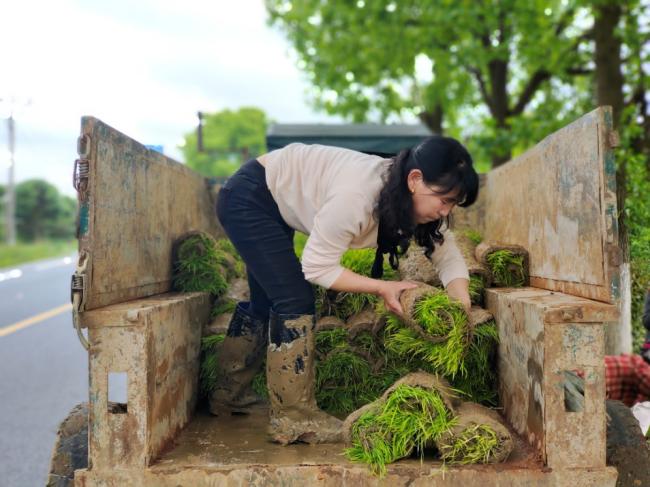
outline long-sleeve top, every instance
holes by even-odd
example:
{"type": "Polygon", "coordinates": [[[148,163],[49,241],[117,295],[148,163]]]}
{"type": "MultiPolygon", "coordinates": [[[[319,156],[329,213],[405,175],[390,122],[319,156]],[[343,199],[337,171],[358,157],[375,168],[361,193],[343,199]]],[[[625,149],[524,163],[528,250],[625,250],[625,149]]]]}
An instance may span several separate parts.
{"type": "MultiPolygon", "coordinates": [[[[377,199],[384,183],[383,176],[391,160],[346,149],[328,146],[294,143],[257,158],[266,170],[266,182],[284,220],[290,227],[309,235],[302,256],[302,270],[307,280],[329,289],[344,270],[340,263],[341,255],[350,248],[369,248],[377,246],[378,223],[373,215],[377,199]]],[[[432,258],[444,287],[455,278],[469,278],[467,267],[450,231],[444,230],[445,242],[435,247],[432,258]]]]}

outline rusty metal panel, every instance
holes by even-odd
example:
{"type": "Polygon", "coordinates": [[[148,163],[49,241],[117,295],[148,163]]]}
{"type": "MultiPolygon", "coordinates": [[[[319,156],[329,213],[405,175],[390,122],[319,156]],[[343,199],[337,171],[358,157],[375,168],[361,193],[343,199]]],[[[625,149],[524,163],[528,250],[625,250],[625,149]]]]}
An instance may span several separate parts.
{"type": "Polygon", "coordinates": [[[523,437],[541,454],[545,448],[544,424],[545,412],[545,404],[543,394],[545,354],[545,340],[543,315],[538,308],[528,304],[523,300],[552,294],[548,291],[527,288],[512,292],[502,292],[498,289],[486,291],[486,306],[494,316],[499,332],[498,368],[499,372],[499,396],[504,415],[515,431],[523,437]]]}
{"type": "Polygon", "coordinates": [[[90,407],[89,418],[89,461],[93,469],[106,469],[130,467],[146,467],[169,444],[189,420],[195,405],[197,389],[201,330],[209,316],[210,299],[207,293],[171,293],[106,307],[82,313],[81,318],[89,330],[90,407]],[[127,373],[127,407],[110,408],[108,401],[108,378],[110,373],[127,373]]]}
{"type": "Polygon", "coordinates": [[[89,310],[115,303],[170,291],[171,282],[171,251],[174,240],[188,231],[203,230],[216,236],[223,235],[214,212],[214,199],[206,179],[179,163],[157,152],[151,150],[93,117],[82,117],[79,157],[76,166],[75,182],[79,197],[78,235],[79,243],[79,267],[83,269],[83,294],[80,310],[89,310]]]}
{"type": "MultiPolygon", "coordinates": [[[[438,487],[460,486],[467,487],[568,487],[612,487],[616,485],[617,473],[615,467],[605,467],[597,469],[546,469],[539,467],[521,467],[506,468],[502,465],[470,466],[461,467],[417,465],[404,466],[400,465],[389,466],[387,474],[381,478],[370,473],[364,466],[345,464],[335,461],[331,464],[302,464],[297,460],[293,465],[280,465],[240,464],[226,467],[193,465],[182,468],[170,465],[165,467],[142,470],[117,470],[110,472],[98,472],[87,470],[78,470],[75,474],[75,486],[80,487],[121,487],[126,486],[151,487],[203,486],[218,487],[244,486],[263,487],[272,486],[295,487],[313,486],[326,487],[438,487]]],[[[311,446],[302,446],[307,450],[311,446]]]]}
{"type": "Polygon", "coordinates": [[[477,227],[487,241],[521,245],[530,252],[530,284],[535,287],[559,291],[613,304],[619,299],[619,269],[622,259],[618,245],[615,172],[613,146],[615,142],[610,107],[600,107],[547,137],[531,149],[505,164],[489,172],[482,183],[477,203],[465,212],[459,211],[456,219],[459,227],[477,227]]]}
{"type": "Polygon", "coordinates": [[[547,326],[545,331],[546,351],[546,359],[544,379],[544,397],[546,406],[545,426],[547,464],[553,468],[592,467],[605,466],[606,439],[604,343],[604,327],[600,324],[591,324],[581,323],[547,326]],[[584,377],[585,391],[584,407],[579,411],[566,411],[564,389],[565,375],[568,371],[580,373],[584,377]]]}
{"type": "Polygon", "coordinates": [[[516,289],[489,289],[486,293],[487,308],[495,315],[500,337],[499,354],[500,400],[509,423],[536,448],[548,467],[561,469],[572,468],[602,468],[605,464],[605,422],[604,319],[608,321],[617,317],[616,307],[565,294],[533,288],[516,289]],[[568,371],[585,377],[585,400],[582,411],[569,411],[565,405],[564,387],[568,371]]]}

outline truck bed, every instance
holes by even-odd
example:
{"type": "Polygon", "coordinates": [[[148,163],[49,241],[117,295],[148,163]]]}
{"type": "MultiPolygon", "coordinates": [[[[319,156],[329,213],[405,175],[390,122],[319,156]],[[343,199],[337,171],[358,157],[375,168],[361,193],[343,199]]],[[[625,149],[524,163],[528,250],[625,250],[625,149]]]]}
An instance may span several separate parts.
{"type": "Polygon", "coordinates": [[[569,480],[566,472],[544,467],[541,458],[522,438],[512,431],[516,446],[510,458],[505,463],[493,465],[449,466],[430,456],[405,459],[388,466],[386,475],[382,478],[372,475],[365,465],[348,462],[343,453],[343,445],[315,445],[297,444],[282,446],[269,441],[266,432],[268,413],[266,407],[258,407],[249,416],[235,415],[225,418],[217,418],[204,411],[198,411],[174,442],[150,467],[142,470],[102,472],[99,476],[90,471],[77,471],[77,485],[91,486],[136,485],[148,486],[243,485],[277,485],[290,486],[321,485],[352,486],[407,485],[448,486],[452,485],[475,486],[597,486],[615,485],[616,469],[572,469],[569,480]]]}

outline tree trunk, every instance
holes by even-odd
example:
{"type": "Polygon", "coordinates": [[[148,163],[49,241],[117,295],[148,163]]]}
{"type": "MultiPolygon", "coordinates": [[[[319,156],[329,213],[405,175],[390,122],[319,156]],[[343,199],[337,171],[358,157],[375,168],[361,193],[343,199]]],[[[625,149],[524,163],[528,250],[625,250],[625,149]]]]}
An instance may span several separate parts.
{"type": "MultiPolygon", "coordinates": [[[[624,81],[621,69],[621,40],[615,35],[615,30],[620,20],[622,13],[621,7],[615,1],[607,4],[598,5],[594,7],[595,22],[594,27],[595,49],[595,68],[597,103],[599,106],[606,105],[612,106],[614,128],[617,129],[620,121],[620,117],[624,106],[624,100],[623,87],[624,81]]],[[[618,192],[617,199],[619,210],[623,210],[626,193],[626,160],[618,160],[616,179],[618,192]]]]}
{"type": "MultiPolygon", "coordinates": [[[[623,78],[621,70],[621,42],[615,32],[622,15],[622,8],[615,0],[607,3],[594,5],[595,73],[597,105],[612,105],[613,113],[613,123],[614,129],[618,129],[621,113],[624,107],[623,78]]],[[[630,309],[631,290],[628,234],[625,215],[626,183],[627,175],[625,159],[619,158],[616,173],[619,238],[619,246],[625,259],[620,267],[621,271],[621,293],[619,308],[622,321],[617,325],[609,328],[610,332],[607,341],[611,349],[605,350],[607,354],[631,353],[631,324],[630,309]]]]}
{"type": "MultiPolygon", "coordinates": [[[[498,130],[505,132],[510,130],[507,120],[509,99],[507,89],[507,76],[508,64],[507,60],[496,59],[491,61],[488,66],[491,89],[491,110],[493,118],[495,119],[498,130]]],[[[511,156],[511,151],[509,147],[492,155],[492,168],[497,167],[510,160],[511,156]]]]}
{"type": "Polygon", "coordinates": [[[444,133],[443,128],[443,122],[444,114],[443,109],[441,105],[435,105],[432,111],[427,111],[421,112],[418,116],[423,124],[424,123],[432,132],[432,133],[441,135],[444,133]]]}

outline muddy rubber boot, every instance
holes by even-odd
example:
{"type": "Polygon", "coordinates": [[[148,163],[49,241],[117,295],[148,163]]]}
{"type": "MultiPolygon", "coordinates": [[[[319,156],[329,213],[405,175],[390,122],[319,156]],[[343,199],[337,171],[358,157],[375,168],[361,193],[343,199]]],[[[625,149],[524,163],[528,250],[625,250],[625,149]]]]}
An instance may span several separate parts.
{"type": "Polygon", "coordinates": [[[224,340],[219,348],[217,360],[219,373],[216,385],[209,399],[210,412],[215,415],[234,412],[243,413],[251,406],[264,400],[252,390],[252,381],[261,368],[268,339],[268,323],[250,315],[246,308],[247,303],[238,303],[234,312],[224,340]]]}
{"type": "Polygon", "coordinates": [[[342,441],[342,421],[320,410],[315,399],[315,328],[313,315],[278,315],[272,311],[270,321],[269,344],[267,352],[267,383],[271,408],[269,432],[273,440],[284,445],[299,441],[307,443],[334,443],[342,441]]]}

